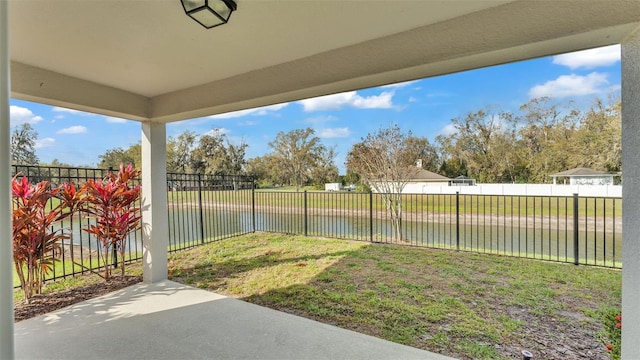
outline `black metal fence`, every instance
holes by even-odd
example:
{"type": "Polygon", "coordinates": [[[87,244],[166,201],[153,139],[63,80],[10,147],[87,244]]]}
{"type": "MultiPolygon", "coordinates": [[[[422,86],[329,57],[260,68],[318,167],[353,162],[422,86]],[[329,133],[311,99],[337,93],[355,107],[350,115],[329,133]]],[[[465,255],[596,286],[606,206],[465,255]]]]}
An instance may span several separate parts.
{"type": "MultiPolygon", "coordinates": [[[[253,190],[253,180],[247,177],[168,173],[167,180],[169,251],[176,251],[219,240],[257,231],[317,236],[364,241],[497,254],[579,264],[621,268],[622,226],[622,200],[618,198],[586,197],[461,195],[406,194],[402,196],[402,211],[399,219],[392,216],[382,194],[345,192],[294,192],[253,190]]],[[[73,236],[63,242],[60,260],[47,280],[93,271],[101,266],[100,248],[95,238],[81,229],[90,225],[93,220],[81,214],[60,225],[73,236]]],[[[47,180],[57,185],[66,182],[80,184],[90,179],[100,179],[107,175],[108,169],[23,166],[14,166],[11,173],[29,177],[32,182],[47,180]]],[[[128,236],[126,258],[113,260],[129,262],[142,259],[142,232],[136,231],[128,236]]]]}
{"type": "Polygon", "coordinates": [[[587,197],[525,196],[407,194],[402,196],[402,211],[398,218],[391,214],[382,194],[338,192],[255,192],[253,213],[256,231],[298,234],[425,247],[444,248],[483,253],[489,253],[570,263],[621,268],[622,226],[622,202],[620,198],[587,197]]]}
{"type": "Polygon", "coordinates": [[[168,203],[169,251],[176,251],[207,243],[248,233],[254,231],[252,209],[252,200],[253,182],[250,177],[238,176],[220,176],[196,174],[167,173],[168,191],[167,197],[168,203]]]}

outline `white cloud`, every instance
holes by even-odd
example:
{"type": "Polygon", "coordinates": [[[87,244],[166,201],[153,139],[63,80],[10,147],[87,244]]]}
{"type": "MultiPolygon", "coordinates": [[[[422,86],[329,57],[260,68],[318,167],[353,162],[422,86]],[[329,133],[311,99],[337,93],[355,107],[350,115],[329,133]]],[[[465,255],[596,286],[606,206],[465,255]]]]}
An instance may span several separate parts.
{"type": "Polygon", "coordinates": [[[32,111],[26,108],[15,106],[10,106],[10,126],[12,127],[21,125],[25,123],[32,124],[36,123],[44,119],[43,118],[32,113],[32,111]]]}
{"type": "Polygon", "coordinates": [[[241,110],[210,116],[207,118],[216,119],[225,119],[242,117],[247,116],[263,116],[276,111],[280,110],[288,105],[288,103],[281,103],[257,108],[241,110]]]}
{"type": "Polygon", "coordinates": [[[318,136],[321,138],[345,138],[351,136],[351,131],[346,127],[342,127],[344,128],[325,128],[318,131],[318,136]]]}
{"type": "Polygon", "coordinates": [[[59,130],[55,133],[60,134],[76,134],[85,133],[87,132],[87,128],[83,126],[78,126],[76,125],[59,130]]]}
{"type": "Polygon", "coordinates": [[[567,66],[571,69],[575,69],[582,68],[589,69],[601,66],[610,66],[620,61],[620,45],[613,45],[610,46],[575,52],[573,53],[559,55],[553,57],[553,63],[559,65],[567,66]]]}
{"type": "Polygon", "coordinates": [[[225,135],[231,133],[231,130],[224,128],[215,128],[209,131],[202,135],[214,136],[218,134],[225,135]]]}
{"type": "Polygon", "coordinates": [[[126,119],[118,118],[117,117],[105,116],[105,120],[109,123],[126,123],[127,121],[126,119]]]}
{"type": "Polygon", "coordinates": [[[593,72],[585,76],[577,75],[573,74],[569,75],[563,75],[554,80],[548,81],[541,85],[536,85],[529,90],[529,94],[530,98],[536,98],[545,96],[559,98],[573,96],[579,96],[603,93],[607,93],[619,89],[619,85],[609,86],[608,75],[604,73],[593,72]]]}
{"type": "Polygon", "coordinates": [[[440,130],[439,134],[446,136],[452,135],[453,134],[457,132],[457,131],[456,127],[452,124],[449,124],[440,130]]]}
{"type": "Polygon", "coordinates": [[[347,92],[329,95],[303,100],[299,102],[303,107],[306,112],[329,110],[337,110],[346,107],[352,107],[361,109],[392,108],[393,106],[392,102],[393,92],[383,92],[379,95],[365,97],[359,96],[355,90],[351,92],[347,92]]]}
{"type": "Polygon", "coordinates": [[[55,145],[55,139],[51,138],[44,138],[40,139],[36,139],[34,147],[37,148],[43,148],[50,147],[54,145],[55,145]]]}

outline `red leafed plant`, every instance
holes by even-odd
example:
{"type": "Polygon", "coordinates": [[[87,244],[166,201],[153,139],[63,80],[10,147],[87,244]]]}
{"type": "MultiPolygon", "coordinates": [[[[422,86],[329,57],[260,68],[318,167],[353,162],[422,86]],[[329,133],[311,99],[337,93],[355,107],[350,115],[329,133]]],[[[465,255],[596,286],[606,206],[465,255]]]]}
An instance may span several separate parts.
{"type": "Polygon", "coordinates": [[[41,292],[43,276],[53,269],[57,254],[61,250],[59,242],[70,237],[61,229],[53,230],[53,224],[71,215],[74,207],[69,205],[78,201],[75,195],[71,195],[62,187],[53,188],[46,180],[33,185],[26,176],[19,178],[17,174],[12,180],[12,193],[13,211],[12,222],[13,256],[15,268],[28,303],[33,295],[41,292]],[[63,193],[71,198],[67,201],[50,201],[63,193]]]}
{"type": "Polygon", "coordinates": [[[601,335],[606,348],[609,352],[611,359],[617,360],[621,358],[621,335],[622,317],[618,308],[611,308],[603,311],[603,320],[604,330],[601,335]]]}
{"type": "MultiPolygon", "coordinates": [[[[65,206],[68,210],[68,215],[72,215],[76,213],[84,203],[84,199],[82,198],[82,194],[78,191],[73,183],[69,182],[70,183],[65,183],[60,186],[57,196],[63,206],[65,206]]],[[[75,255],[73,239],[74,216],[70,216],[70,236],[71,240],[69,243],[69,249],[71,257],[71,261],[75,263],[74,253],[75,255]]]]}
{"type": "MultiPolygon", "coordinates": [[[[85,231],[94,235],[97,239],[101,247],[101,257],[105,268],[104,279],[110,279],[113,260],[109,262],[112,250],[116,249],[122,260],[125,255],[127,235],[132,231],[139,229],[141,218],[139,208],[136,204],[140,194],[140,185],[131,186],[131,182],[139,176],[139,170],[134,169],[132,165],[125,167],[122,163],[117,174],[110,172],[104,180],[89,180],[80,190],[86,205],[81,209],[95,219],[95,224],[90,225],[85,231]]],[[[125,272],[124,260],[121,267],[123,277],[125,272]]]]}

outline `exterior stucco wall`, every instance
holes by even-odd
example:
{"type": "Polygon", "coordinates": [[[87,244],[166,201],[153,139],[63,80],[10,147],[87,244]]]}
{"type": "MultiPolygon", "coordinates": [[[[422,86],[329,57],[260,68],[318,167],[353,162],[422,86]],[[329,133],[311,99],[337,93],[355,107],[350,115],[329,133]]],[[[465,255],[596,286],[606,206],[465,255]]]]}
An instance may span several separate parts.
{"type": "Polygon", "coordinates": [[[637,304],[640,297],[640,234],[640,223],[637,219],[640,215],[640,159],[638,155],[640,148],[640,28],[621,45],[622,66],[622,166],[624,170],[623,205],[623,252],[622,291],[622,359],[636,359],[640,353],[640,309],[637,304]]]}

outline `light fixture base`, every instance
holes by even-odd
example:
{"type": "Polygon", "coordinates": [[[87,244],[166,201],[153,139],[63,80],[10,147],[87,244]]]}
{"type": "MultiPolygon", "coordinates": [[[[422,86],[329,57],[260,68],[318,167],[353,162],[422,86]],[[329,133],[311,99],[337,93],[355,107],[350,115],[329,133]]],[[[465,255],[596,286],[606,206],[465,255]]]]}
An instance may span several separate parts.
{"type": "Polygon", "coordinates": [[[225,24],[228,22],[233,11],[237,10],[237,3],[233,0],[181,0],[184,11],[189,16],[204,27],[208,29],[225,24]]]}

